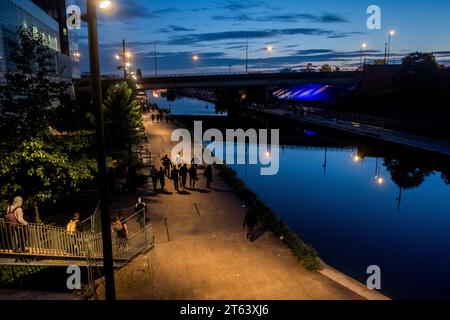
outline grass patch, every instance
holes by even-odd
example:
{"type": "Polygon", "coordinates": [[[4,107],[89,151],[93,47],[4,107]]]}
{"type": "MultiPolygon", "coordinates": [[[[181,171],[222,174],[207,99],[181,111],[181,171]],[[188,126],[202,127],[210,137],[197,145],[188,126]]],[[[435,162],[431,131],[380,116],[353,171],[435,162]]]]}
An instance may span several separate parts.
{"type": "Polygon", "coordinates": [[[288,246],[306,269],[315,271],[320,269],[320,264],[317,258],[317,253],[314,248],[304,243],[296,233],[289,229],[278,215],[271,209],[252,191],[248,188],[242,180],[240,180],[235,171],[225,165],[219,165],[215,166],[219,169],[219,174],[233,190],[246,204],[249,210],[253,210],[257,213],[258,219],[268,230],[270,230],[288,246]]]}

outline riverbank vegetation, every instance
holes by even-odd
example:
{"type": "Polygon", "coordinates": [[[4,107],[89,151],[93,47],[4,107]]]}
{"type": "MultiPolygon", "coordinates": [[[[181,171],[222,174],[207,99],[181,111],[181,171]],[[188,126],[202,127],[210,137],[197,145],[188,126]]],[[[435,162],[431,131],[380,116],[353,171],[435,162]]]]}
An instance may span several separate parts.
{"type": "Polygon", "coordinates": [[[219,174],[233,190],[246,204],[249,210],[256,212],[259,222],[267,229],[271,231],[287,245],[305,268],[312,271],[320,269],[320,264],[317,257],[317,252],[310,246],[306,244],[287,226],[285,224],[277,214],[271,209],[252,191],[248,188],[242,180],[240,180],[235,171],[225,165],[218,166],[219,174]]]}

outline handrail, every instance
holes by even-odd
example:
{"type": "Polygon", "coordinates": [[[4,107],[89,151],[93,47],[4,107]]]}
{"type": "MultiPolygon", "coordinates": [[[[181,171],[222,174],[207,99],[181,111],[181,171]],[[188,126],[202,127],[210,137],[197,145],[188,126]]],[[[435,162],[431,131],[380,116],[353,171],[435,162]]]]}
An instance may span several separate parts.
{"type": "MultiPolygon", "coordinates": [[[[30,223],[27,225],[14,225],[0,219],[0,255],[5,256],[28,256],[42,259],[51,258],[83,260],[88,259],[103,259],[103,250],[101,233],[96,233],[92,231],[68,233],[65,228],[61,227],[30,223]]],[[[152,245],[154,240],[152,233],[152,225],[147,225],[131,236],[126,242],[124,247],[117,237],[117,235],[114,231],[112,236],[116,238],[116,246],[113,247],[113,256],[115,260],[127,261],[146,248],[152,245]]],[[[127,220],[131,219],[142,212],[142,210],[127,218],[127,220]]]]}

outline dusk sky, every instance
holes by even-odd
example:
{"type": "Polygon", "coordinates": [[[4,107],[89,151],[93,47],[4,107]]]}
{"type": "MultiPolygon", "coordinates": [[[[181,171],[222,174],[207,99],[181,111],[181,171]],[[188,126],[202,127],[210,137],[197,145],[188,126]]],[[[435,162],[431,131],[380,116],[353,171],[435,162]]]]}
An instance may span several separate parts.
{"type": "MultiPolygon", "coordinates": [[[[414,51],[435,52],[440,63],[450,64],[450,0],[413,1],[402,0],[364,1],[359,0],[331,1],[318,0],[314,1],[288,0],[278,1],[251,0],[245,1],[194,0],[190,1],[172,0],[114,0],[115,6],[114,11],[108,14],[101,14],[99,28],[103,73],[119,73],[113,54],[121,52],[121,39],[126,39],[128,49],[134,54],[133,65],[149,75],[154,74],[154,43],[157,42],[157,60],[159,73],[218,72],[231,70],[236,72],[245,70],[245,41],[249,37],[249,71],[265,69],[268,65],[267,45],[273,47],[270,60],[270,67],[279,69],[288,67],[299,68],[310,62],[316,65],[328,64],[344,67],[359,64],[361,43],[367,43],[366,58],[383,58],[387,31],[393,29],[397,33],[392,39],[391,50],[395,59],[414,51]],[[382,11],[382,30],[370,30],[366,27],[367,7],[373,4],[380,6],[382,11]],[[193,54],[199,54],[199,61],[192,60],[193,54]]],[[[87,30],[85,24],[79,34],[79,40],[82,56],[82,71],[88,71],[87,30]]]]}

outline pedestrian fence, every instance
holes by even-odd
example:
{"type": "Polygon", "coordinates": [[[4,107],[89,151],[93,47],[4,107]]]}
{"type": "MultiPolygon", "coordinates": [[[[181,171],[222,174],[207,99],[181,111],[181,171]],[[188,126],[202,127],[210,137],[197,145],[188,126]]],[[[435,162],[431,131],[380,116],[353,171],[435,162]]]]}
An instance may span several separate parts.
{"type": "MultiPolygon", "coordinates": [[[[16,258],[24,257],[33,258],[41,264],[43,260],[51,260],[58,259],[67,261],[67,264],[85,264],[86,261],[93,260],[103,261],[103,244],[101,232],[97,232],[94,228],[81,232],[69,233],[65,227],[61,227],[39,224],[15,225],[7,223],[4,219],[0,219],[0,258],[16,258]]],[[[153,229],[151,224],[143,224],[139,228],[139,230],[129,235],[128,239],[122,240],[118,238],[115,231],[111,229],[112,242],[113,246],[113,258],[116,265],[123,265],[140,253],[151,249],[154,245],[153,229]]],[[[130,221],[143,213],[138,211],[126,220],[130,221]]],[[[2,259],[0,259],[0,264],[2,264],[2,259]]]]}

